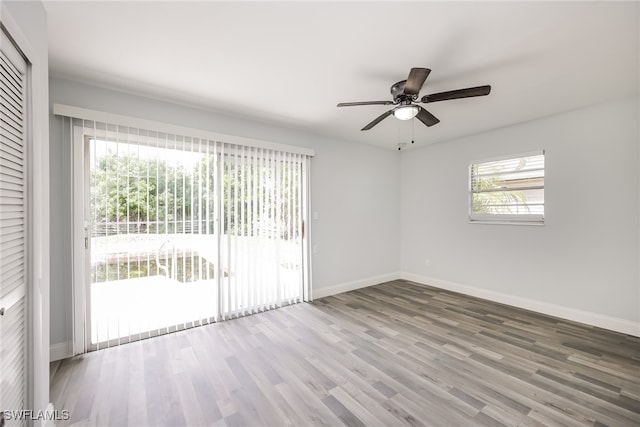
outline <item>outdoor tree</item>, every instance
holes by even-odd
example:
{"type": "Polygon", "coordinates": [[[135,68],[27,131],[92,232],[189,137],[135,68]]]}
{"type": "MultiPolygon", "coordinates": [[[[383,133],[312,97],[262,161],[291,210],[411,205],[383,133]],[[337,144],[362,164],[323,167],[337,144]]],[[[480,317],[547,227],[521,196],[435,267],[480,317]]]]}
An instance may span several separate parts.
{"type": "Polygon", "coordinates": [[[214,233],[216,225],[214,220],[220,191],[222,207],[220,214],[225,233],[234,233],[245,236],[269,236],[275,238],[290,238],[299,235],[299,221],[295,214],[300,208],[300,167],[275,160],[264,163],[255,163],[230,159],[218,165],[218,156],[203,156],[191,166],[184,166],[181,162],[112,151],[98,157],[91,171],[91,211],[95,235],[108,235],[117,231],[131,233],[177,233],[181,232],[214,233]]]}
{"type": "Polygon", "coordinates": [[[180,165],[168,165],[165,160],[140,158],[136,156],[126,156],[111,152],[99,158],[91,172],[91,212],[95,224],[102,224],[106,229],[124,226],[129,228],[129,232],[146,232],[148,227],[152,227],[154,231],[160,232],[164,223],[180,220],[191,210],[190,199],[184,196],[191,190],[191,181],[189,173],[180,165]]]}

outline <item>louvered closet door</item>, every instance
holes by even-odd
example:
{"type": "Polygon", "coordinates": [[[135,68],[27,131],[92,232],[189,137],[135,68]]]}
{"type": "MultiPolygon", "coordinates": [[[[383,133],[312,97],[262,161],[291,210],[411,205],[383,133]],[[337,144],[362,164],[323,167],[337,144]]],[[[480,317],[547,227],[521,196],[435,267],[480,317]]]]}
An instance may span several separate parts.
{"type": "MultiPolygon", "coordinates": [[[[26,99],[26,63],[21,55],[4,32],[0,31],[0,187],[0,314],[0,397],[0,411],[18,411],[25,408],[26,384],[25,378],[26,344],[26,212],[26,139],[25,135],[26,99]]],[[[6,426],[22,425],[22,421],[8,420],[6,426]]]]}

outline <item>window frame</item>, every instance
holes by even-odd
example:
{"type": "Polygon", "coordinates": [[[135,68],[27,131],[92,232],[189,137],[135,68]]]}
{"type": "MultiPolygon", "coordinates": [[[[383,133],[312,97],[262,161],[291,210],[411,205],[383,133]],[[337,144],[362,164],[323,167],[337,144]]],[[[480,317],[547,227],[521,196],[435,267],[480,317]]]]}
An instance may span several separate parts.
{"type": "Polygon", "coordinates": [[[543,198],[543,214],[473,214],[473,195],[476,193],[473,189],[473,170],[475,166],[487,163],[519,159],[534,156],[542,155],[544,162],[546,155],[545,149],[528,152],[516,153],[502,156],[470,161],[468,168],[468,219],[470,223],[485,224],[520,225],[545,225],[545,220],[544,209],[545,205],[544,198],[544,181],[546,166],[543,166],[542,182],[543,198]]]}

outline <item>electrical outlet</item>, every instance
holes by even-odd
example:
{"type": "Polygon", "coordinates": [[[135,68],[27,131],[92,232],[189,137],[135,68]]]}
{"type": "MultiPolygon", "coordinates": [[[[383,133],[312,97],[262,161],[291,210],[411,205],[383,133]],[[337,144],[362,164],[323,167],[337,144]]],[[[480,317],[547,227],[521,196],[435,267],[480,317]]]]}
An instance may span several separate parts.
{"type": "Polygon", "coordinates": [[[315,254],[319,253],[319,247],[316,243],[314,246],[313,244],[313,253],[317,253],[315,254]]]}
{"type": "Polygon", "coordinates": [[[430,259],[426,258],[424,262],[425,262],[425,266],[430,266],[430,261],[431,263],[430,259]]]}

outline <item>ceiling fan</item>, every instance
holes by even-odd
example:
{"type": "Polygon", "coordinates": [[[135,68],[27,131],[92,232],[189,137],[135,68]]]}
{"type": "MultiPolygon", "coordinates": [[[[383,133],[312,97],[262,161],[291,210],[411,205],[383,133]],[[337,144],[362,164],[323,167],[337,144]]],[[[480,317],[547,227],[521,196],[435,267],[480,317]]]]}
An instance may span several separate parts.
{"type": "Polygon", "coordinates": [[[487,85],[443,92],[426,95],[419,99],[419,93],[423,85],[431,70],[426,68],[412,68],[407,79],[398,82],[392,85],[390,91],[393,97],[393,101],[378,101],[346,102],[337,104],[337,107],[371,105],[395,105],[396,107],[382,114],[361,129],[363,131],[369,130],[386,118],[392,114],[397,118],[401,120],[408,120],[415,117],[427,126],[433,126],[441,121],[421,106],[415,103],[428,103],[447,100],[489,95],[492,86],[487,85]]]}

